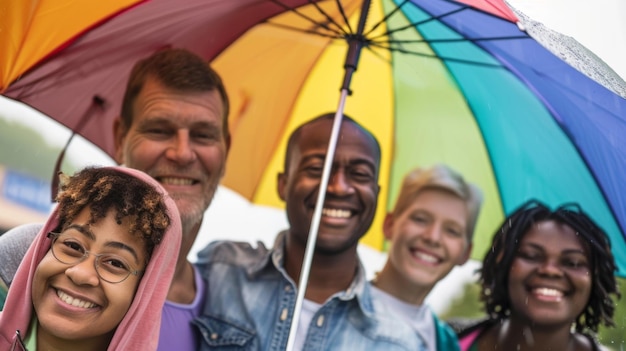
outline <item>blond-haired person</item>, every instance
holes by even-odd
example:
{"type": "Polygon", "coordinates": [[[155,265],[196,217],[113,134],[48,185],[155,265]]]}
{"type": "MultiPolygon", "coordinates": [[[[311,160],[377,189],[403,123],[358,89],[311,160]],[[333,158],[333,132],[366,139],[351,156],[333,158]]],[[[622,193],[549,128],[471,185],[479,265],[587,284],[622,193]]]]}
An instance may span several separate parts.
{"type": "Polygon", "coordinates": [[[472,246],[472,238],[482,200],[481,192],[477,187],[466,182],[460,174],[445,165],[437,165],[427,168],[418,168],[411,171],[405,176],[393,211],[386,216],[383,226],[384,235],[391,243],[386,264],[372,282],[375,301],[384,305],[392,313],[409,323],[426,342],[428,350],[459,350],[458,342],[454,332],[433,313],[424,303],[425,298],[437,283],[442,279],[457,265],[462,265],[468,260],[472,246]]]}

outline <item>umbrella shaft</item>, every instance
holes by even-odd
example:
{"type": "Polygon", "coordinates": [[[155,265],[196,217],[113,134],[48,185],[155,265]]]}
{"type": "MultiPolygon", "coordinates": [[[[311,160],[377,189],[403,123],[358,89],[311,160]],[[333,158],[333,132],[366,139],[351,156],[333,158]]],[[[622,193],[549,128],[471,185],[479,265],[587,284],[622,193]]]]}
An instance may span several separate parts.
{"type": "Polygon", "coordinates": [[[363,46],[366,40],[363,34],[370,6],[370,0],[364,0],[362,6],[356,33],[347,37],[347,40],[349,45],[345,63],[344,65],[345,71],[344,79],[342,83],[341,90],[346,90],[351,96],[350,85],[353,74],[357,68],[360,55],[363,46]]]}
{"type": "Polygon", "coordinates": [[[305,295],[317,238],[326,192],[329,180],[336,148],[339,136],[345,103],[349,91],[342,89],[339,104],[335,115],[327,152],[324,162],[324,166],[317,200],[313,215],[306,247],[301,270],[293,316],[290,327],[286,350],[291,351],[293,350],[295,343],[297,328],[305,295]]]}

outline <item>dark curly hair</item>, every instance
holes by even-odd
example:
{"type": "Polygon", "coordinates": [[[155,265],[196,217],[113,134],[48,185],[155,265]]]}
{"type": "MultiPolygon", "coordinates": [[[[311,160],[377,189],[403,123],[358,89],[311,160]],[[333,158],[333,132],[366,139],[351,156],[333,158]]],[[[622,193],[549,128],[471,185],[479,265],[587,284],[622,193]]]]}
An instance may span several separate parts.
{"type": "Polygon", "coordinates": [[[491,249],[487,252],[480,270],[480,282],[482,286],[481,299],[485,304],[486,310],[491,319],[507,319],[511,306],[508,289],[508,279],[511,266],[523,237],[535,223],[548,220],[552,220],[570,227],[576,232],[588,248],[592,283],[590,298],[584,310],[576,319],[576,330],[581,333],[587,329],[597,333],[599,324],[603,322],[606,326],[615,326],[612,318],[615,308],[611,293],[620,298],[615,276],[616,266],[611,250],[610,242],[604,231],[576,204],[565,204],[552,211],[544,204],[535,200],[530,200],[521,206],[510,215],[494,235],[491,249]]]}
{"type": "Polygon", "coordinates": [[[122,218],[131,217],[129,230],[131,234],[142,238],[146,245],[146,264],[150,258],[155,246],[160,243],[170,223],[170,219],[162,194],[149,184],[131,175],[112,168],[100,168],[88,167],[78,172],[65,183],[61,185],[61,190],[56,198],[58,205],[59,225],[56,231],[61,231],[73,221],[85,208],[89,207],[91,216],[88,223],[93,224],[104,218],[111,209],[115,210],[115,218],[118,224],[122,223],[122,218]]]}

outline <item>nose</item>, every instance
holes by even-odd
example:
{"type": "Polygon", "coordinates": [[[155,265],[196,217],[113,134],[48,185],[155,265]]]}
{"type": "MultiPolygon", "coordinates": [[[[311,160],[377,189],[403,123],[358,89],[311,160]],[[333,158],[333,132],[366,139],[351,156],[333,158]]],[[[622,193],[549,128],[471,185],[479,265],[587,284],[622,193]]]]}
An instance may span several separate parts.
{"type": "Polygon", "coordinates": [[[66,269],[65,273],[75,284],[80,285],[85,285],[96,286],[100,284],[100,279],[98,274],[96,270],[95,261],[96,258],[90,255],[86,259],[66,269]]]}
{"type": "Polygon", "coordinates": [[[540,265],[538,269],[538,273],[539,273],[546,276],[562,276],[563,273],[557,261],[555,260],[549,259],[545,259],[540,265]]]}
{"type": "Polygon", "coordinates": [[[190,136],[189,130],[182,129],[177,131],[175,138],[172,139],[171,144],[166,151],[166,157],[171,160],[179,164],[187,164],[192,162],[196,159],[196,155],[194,150],[190,136]]]}
{"type": "Polygon", "coordinates": [[[436,223],[432,223],[432,224],[425,228],[424,233],[423,231],[422,237],[424,241],[432,245],[436,245],[440,243],[443,228],[439,225],[436,223]]]}
{"type": "Polygon", "coordinates": [[[327,188],[327,192],[338,196],[352,194],[354,190],[349,178],[346,174],[344,170],[340,169],[332,171],[329,179],[327,188]]]}

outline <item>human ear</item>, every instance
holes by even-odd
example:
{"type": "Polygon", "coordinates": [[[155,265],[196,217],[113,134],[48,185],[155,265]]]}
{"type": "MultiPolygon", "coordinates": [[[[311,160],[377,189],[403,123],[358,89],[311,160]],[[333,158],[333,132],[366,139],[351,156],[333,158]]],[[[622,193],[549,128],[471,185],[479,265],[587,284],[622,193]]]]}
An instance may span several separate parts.
{"type": "Polygon", "coordinates": [[[383,232],[384,236],[386,239],[391,241],[393,237],[393,233],[394,217],[392,213],[387,213],[384,220],[383,225],[383,232]]]}
{"type": "Polygon", "coordinates": [[[127,131],[120,117],[119,116],[115,118],[113,125],[114,145],[115,150],[114,151],[114,155],[115,161],[119,164],[124,164],[123,155],[123,145],[124,141],[127,131]]]}
{"type": "Polygon", "coordinates": [[[278,173],[277,178],[277,189],[279,197],[282,201],[286,201],[285,198],[287,197],[285,196],[286,178],[285,173],[278,173]]]}

